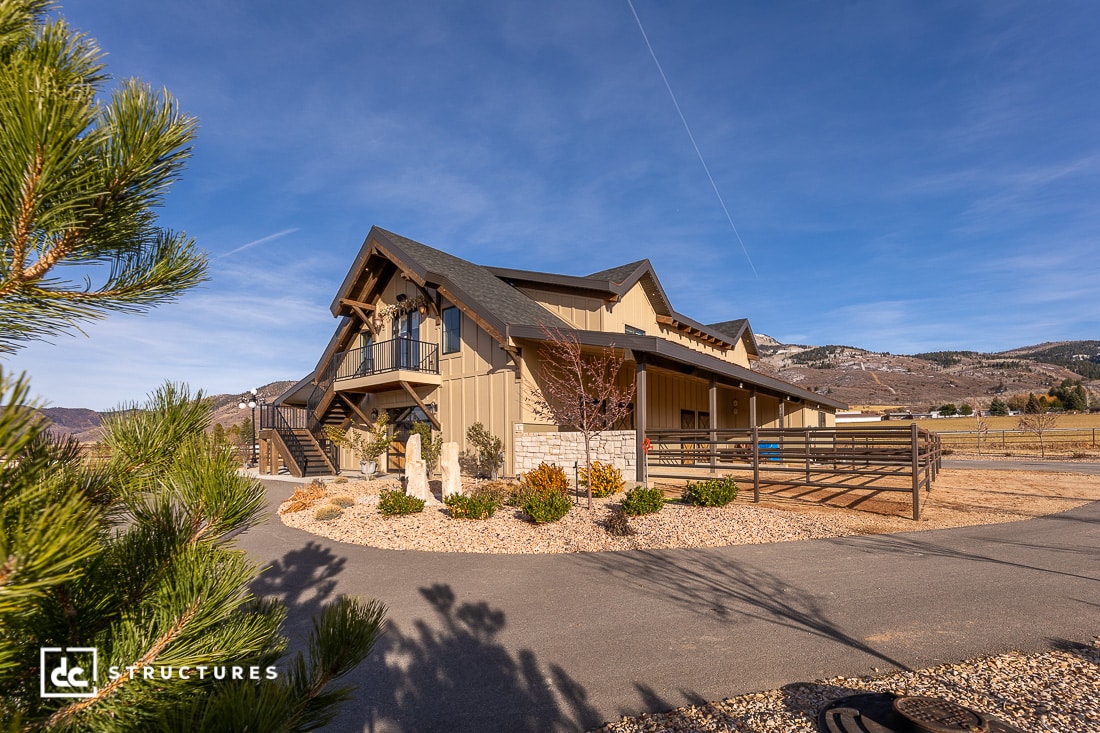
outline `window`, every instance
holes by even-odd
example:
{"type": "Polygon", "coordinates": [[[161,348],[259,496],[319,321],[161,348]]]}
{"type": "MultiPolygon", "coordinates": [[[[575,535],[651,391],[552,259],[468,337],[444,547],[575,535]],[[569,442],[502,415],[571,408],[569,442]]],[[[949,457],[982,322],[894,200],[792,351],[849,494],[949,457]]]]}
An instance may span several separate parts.
{"type": "Polygon", "coordinates": [[[452,307],[444,308],[442,312],[442,353],[445,354],[457,353],[460,349],[461,339],[461,313],[458,308],[452,307]]]}
{"type": "Polygon", "coordinates": [[[643,336],[645,335],[645,331],[641,329],[634,327],[630,325],[625,325],[624,329],[626,334],[643,336]]]}

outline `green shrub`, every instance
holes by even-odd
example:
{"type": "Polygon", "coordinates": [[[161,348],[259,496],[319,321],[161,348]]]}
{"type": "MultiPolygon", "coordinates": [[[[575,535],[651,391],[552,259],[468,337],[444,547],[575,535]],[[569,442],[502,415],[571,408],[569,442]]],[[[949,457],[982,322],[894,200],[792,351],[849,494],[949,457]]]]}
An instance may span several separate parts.
{"type": "Polygon", "coordinates": [[[627,492],[621,503],[622,510],[626,515],[639,516],[658,512],[664,505],[664,492],[658,488],[647,488],[643,486],[637,486],[627,492]]]}
{"type": "Polygon", "coordinates": [[[444,500],[444,504],[450,509],[453,518],[472,519],[487,519],[493,516],[500,503],[491,496],[485,495],[481,496],[456,494],[448,497],[444,500]]]}
{"type": "MultiPolygon", "coordinates": [[[[593,460],[591,468],[591,493],[593,497],[604,497],[611,496],[623,490],[624,484],[621,472],[617,467],[593,460]]],[[[581,486],[589,487],[588,473],[585,468],[581,468],[579,482],[581,486]]]]}
{"type": "Polygon", "coordinates": [[[623,510],[617,507],[612,507],[605,521],[604,526],[608,533],[614,536],[629,536],[634,534],[634,530],[631,526],[627,517],[623,510]]]}
{"type": "Polygon", "coordinates": [[[492,434],[479,422],[476,422],[467,429],[466,436],[467,441],[474,449],[465,451],[460,459],[463,470],[476,476],[496,480],[505,458],[503,443],[501,439],[492,434]]]}
{"type": "Polygon", "coordinates": [[[564,497],[568,496],[569,487],[567,478],[564,469],[556,465],[543,462],[536,468],[523,474],[521,480],[524,495],[531,496],[547,497],[553,494],[558,494],[564,497]]]}
{"type": "Polygon", "coordinates": [[[685,503],[698,506],[713,507],[723,506],[733,501],[737,497],[738,487],[733,479],[729,476],[697,482],[689,482],[685,485],[682,495],[682,499],[685,503]]]}
{"type": "Polygon", "coordinates": [[[355,505],[355,499],[346,495],[340,495],[329,498],[329,504],[343,508],[347,508],[355,505]]]}
{"type": "Polygon", "coordinates": [[[520,506],[519,494],[520,484],[500,480],[480,483],[471,490],[469,494],[471,496],[495,501],[498,507],[503,505],[520,506]]]}
{"type": "Polygon", "coordinates": [[[387,516],[404,515],[420,512],[424,509],[425,501],[411,496],[399,490],[383,490],[379,496],[379,511],[387,516]]]}
{"type": "Polygon", "coordinates": [[[321,521],[330,521],[337,518],[342,515],[343,510],[339,505],[329,504],[317,508],[314,515],[315,519],[321,521]]]}
{"type": "Polygon", "coordinates": [[[572,501],[567,495],[556,491],[551,491],[544,495],[532,493],[525,498],[522,509],[533,522],[540,524],[559,520],[567,514],[571,507],[572,501]]]}

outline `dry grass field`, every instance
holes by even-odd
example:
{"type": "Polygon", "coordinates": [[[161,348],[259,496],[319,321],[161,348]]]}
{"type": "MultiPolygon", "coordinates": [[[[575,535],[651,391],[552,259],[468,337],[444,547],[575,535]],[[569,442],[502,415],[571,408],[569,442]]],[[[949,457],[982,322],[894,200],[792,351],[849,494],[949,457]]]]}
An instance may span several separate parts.
{"type": "MultiPolygon", "coordinates": [[[[916,420],[917,424],[922,428],[939,432],[962,431],[973,431],[976,427],[976,422],[974,416],[960,417],[916,420]]],[[[1057,428],[1096,428],[1100,435],[1100,413],[1089,414],[1057,414],[1057,428]]],[[[990,430],[1012,430],[1018,428],[1020,416],[1005,416],[1001,417],[984,417],[990,430]]]]}

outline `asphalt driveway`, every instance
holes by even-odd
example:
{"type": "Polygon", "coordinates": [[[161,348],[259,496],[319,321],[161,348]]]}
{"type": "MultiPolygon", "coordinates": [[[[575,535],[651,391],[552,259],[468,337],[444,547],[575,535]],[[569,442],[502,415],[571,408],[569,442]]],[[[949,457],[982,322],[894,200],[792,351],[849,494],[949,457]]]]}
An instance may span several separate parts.
{"type": "Polygon", "coordinates": [[[283,598],[291,608],[290,634],[300,640],[320,602],[339,593],[381,598],[388,605],[390,625],[382,643],[350,679],[358,688],[329,731],[537,731],[582,730],[611,719],[826,677],[919,667],[1013,649],[1032,652],[1063,640],[1087,641],[1100,630],[1100,502],[1054,516],[1016,523],[923,532],[711,549],[528,556],[440,554],[381,550],[333,542],[282,525],[273,509],[294,487],[286,482],[268,481],[272,519],[238,538],[242,547],[271,566],[255,590],[283,598]]]}

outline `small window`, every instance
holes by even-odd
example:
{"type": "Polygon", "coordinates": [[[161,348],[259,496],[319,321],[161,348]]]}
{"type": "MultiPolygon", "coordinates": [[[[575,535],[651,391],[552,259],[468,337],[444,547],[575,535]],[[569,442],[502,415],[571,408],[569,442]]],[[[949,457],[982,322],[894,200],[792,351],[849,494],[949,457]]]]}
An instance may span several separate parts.
{"type": "Polygon", "coordinates": [[[645,335],[645,331],[641,329],[634,327],[630,325],[625,325],[624,329],[626,334],[643,336],[645,335]]]}
{"type": "Polygon", "coordinates": [[[461,313],[457,307],[450,307],[442,309],[442,353],[445,354],[457,353],[460,349],[461,339],[461,313]]]}

